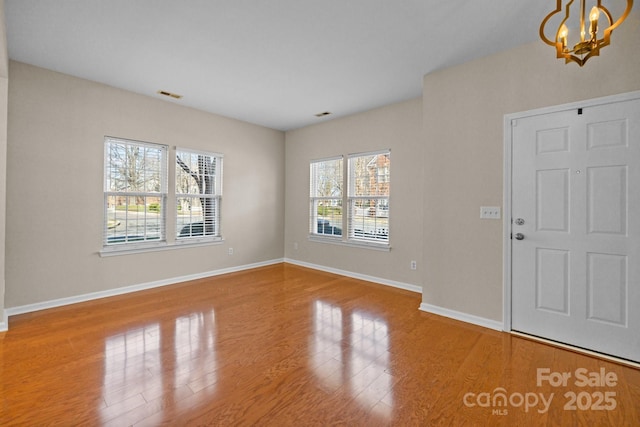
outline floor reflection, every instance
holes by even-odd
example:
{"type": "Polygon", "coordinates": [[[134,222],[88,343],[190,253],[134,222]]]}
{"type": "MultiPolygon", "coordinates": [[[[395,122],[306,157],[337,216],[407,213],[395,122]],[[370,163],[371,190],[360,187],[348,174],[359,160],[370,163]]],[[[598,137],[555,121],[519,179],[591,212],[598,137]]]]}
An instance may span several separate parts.
{"type": "Polygon", "coordinates": [[[103,396],[105,406],[101,408],[101,415],[104,422],[113,417],[114,413],[122,411],[126,407],[144,403],[144,399],[141,394],[144,390],[153,389],[163,389],[163,375],[154,375],[153,371],[161,373],[161,333],[159,324],[155,323],[147,326],[122,333],[108,338],[105,343],[104,363],[103,396]]]}
{"type": "Polygon", "coordinates": [[[341,386],[344,382],[342,364],[342,342],[343,338],[342,325],[342,311],[339,307],[317,300],[314,309],[314,326],[312,338],[312,363],[319,378],[332,390],[341,386]]]}
{"type": "Polygon", "coordinates": [[[174,344],[175,354],[175,372],[174,385],[187,385],[194,394],[203,391],[201,394],[204,399],[215,391],[214,386],[218,379],[217,372],[216,347],[215,349],[216,332],[215,313],[213,309],[206,313],[194,313],[188,316],[184,316],[176,319],[174,344]]]}
{"type": "Polygon", "coordinates": [[[104,360],[103,396],[104,406],[100,408],[101,418],[104,423],[125,412],[156,403],[165,409],[180,410],[208,400],[215,390],[218,379],[216,353],[216,330],[215,313],[213,309],[207,312],[199,312],[176,318],[175,322],[162,325],[157,323],[122,333],[108,338],[105,343],[104,360]]]}
{"type": "Polygon", "coordinates": [[[389,368],[389,350],[388,326],[386,321],[365,312],[355,311],[349,316],[344,316],[340,307],[318,299],[314,304],[314,326],[311,344],[313,369],[325,389],[332,392],[339,390],[347,391],[358,403],[368,408],[373,408],[374,413],[386,418],[390,417],[393,406],[393,381],[389,368]]]}
{"type": "Polygon", "coordinates": [[[350,353],[351,365],[354,375],[350,383],[352,391],[356,398],[368,407],[372,407],[382,415],[391,416],[390,410],[393,405],[392,378],[389,372],[388,333],[388,326],[384,320],[371,317],[367,314],[355,311],[351,316],[351,325],[352,325],[350,353]],[[378,405],[379,401],[385,405],[378,405]]]}

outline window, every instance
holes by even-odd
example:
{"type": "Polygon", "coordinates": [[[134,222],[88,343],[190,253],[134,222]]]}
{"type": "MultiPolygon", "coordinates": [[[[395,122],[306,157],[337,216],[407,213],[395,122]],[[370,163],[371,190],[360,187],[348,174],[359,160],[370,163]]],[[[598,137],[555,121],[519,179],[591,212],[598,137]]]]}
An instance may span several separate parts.
{"type": "Polygon", "coordinates": [[[348,156],[348,172],[346,180],[343,176],[343,157],[312,161],[310,165],[310,233],[312,237],[338,240],[356,244],[372,244],[379,247],[389,246],[390,150],[377,152],[357,154],[348,156]],[[343,218],[343,199],[346,204],[346,218],[343,218]],[[347,190],[345,195],[342,189],[346,186],[347,190]],[[344,226],[348,232],[343,233],[344,226]]]}
{"type": "Polygon", "coordinates": [[[320,160],[311,162],[310,167],[310,210],[311,214],[310,227],[310,231],[311,235],[335,236],[342,236],[343,168],[343,158],[335,158],[320,160]]]}
{"type": "Polygon", "coordinates": [[[165,209],[167,193],[167,146],[107,137],[105,137],[105,172],[104,205],[105,211],[104,246],[137,243],[159,242],[165,240],[165,209]]]}
{"type": "Polygon", "coordinates": [[[179,148],[170,150],[168,146],[105,136],[104,202],[103,249],[100,254],[113,254],[171,248],[178,244],[201,244],[221,241],[220,211],[222,191],[222,155],[179,148]],[[173,221],[169,221],[171,229],[167,229],[167,214],[173,221]],[[175,168],[168,168],[169,162],[175,161],[175,168]]]}
{"type": "Polygon", "coordinates": [[[178,240],[208,239],[220,239],[220,212],[222,156],[218,154],[198,152],[189,150],[178,149],[176,153],[176,179],[175,188],[176,192],[177,218],[176,236],[178,240]]]}
{"type": "Polygon", "coordinates": [[[348,161],[349,172],[348,195],[348,240],[388,243],[389,239],[389,206],[390,184],[390,151],[350,155],[348,161]]]}

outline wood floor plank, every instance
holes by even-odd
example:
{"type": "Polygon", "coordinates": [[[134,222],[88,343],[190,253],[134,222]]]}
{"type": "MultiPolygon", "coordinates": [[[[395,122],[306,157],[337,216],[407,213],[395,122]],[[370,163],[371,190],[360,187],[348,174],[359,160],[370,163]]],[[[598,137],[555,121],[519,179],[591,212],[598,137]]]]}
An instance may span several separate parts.
{"type": "Polygon", "coordinates": [[[133,426],[184,425],[258,426],[521,425],[601,425],[624,426],[640,425],[640,370],[571,351],[419,311],[419,294],[287,264],[279,264],[155,289],[10,317],[10,331],[0,334],[0,426],[80,425],[133,426]],[[586,374],[597,375],[602,372],[616,377],[615,385],[583,385],[576,383],[582,368],[586,374]],[[539,382],[539,369],[550,375],[570,375],[565,385],[552,384],[548,377],[539,382]]]}

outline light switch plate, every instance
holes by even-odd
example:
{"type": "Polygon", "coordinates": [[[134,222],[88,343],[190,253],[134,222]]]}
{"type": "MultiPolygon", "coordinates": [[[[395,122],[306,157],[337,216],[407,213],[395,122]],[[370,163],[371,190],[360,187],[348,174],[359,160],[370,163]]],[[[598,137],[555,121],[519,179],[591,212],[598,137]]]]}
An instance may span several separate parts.
{"type": "Polygon", "coordinates": [[[486,207],[484,206],[480,208],[480,218],[483,219],[500,219],[501,217],[501,208],[499,207],[486,207]]]}

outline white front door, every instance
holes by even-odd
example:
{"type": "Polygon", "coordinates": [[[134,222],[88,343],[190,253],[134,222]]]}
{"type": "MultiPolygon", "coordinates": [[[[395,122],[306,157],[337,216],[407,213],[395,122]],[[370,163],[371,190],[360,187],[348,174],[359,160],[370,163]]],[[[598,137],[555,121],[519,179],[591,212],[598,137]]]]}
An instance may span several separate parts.
{"type": "Polygon", "coordinates": [[[511,326],[514,330],[635,361],[640,361],[640,98],[517,119],[512,124],[512,189],[511,198],[512,229],[511,326]]]}

